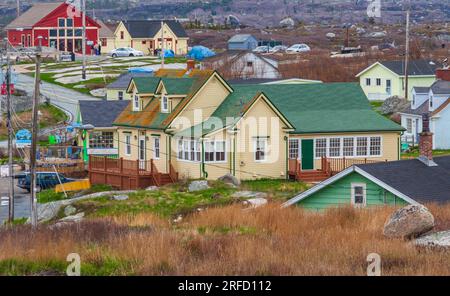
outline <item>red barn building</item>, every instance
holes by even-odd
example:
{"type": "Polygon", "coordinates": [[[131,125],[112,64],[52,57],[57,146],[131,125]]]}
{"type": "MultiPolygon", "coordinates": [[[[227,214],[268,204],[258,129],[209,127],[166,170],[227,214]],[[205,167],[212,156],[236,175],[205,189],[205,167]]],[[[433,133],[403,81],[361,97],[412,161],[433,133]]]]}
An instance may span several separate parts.
{"type": "MultiPolygon", "coordinates": [[[[42,46],[51,47],[55,48],[60,51],[82,53],[82,15],[80,11],[72,5],[65,3],[39,3],[34,5],[28,10],[9,24],[6,28],[8,40],[13,46],[32,47],[38,45],[38,37],[42,35],[42,46]]],[[[98,43],[100,25],[90,17],[86,16],[86,53],[90,55],[93,51],[92,47],[98,43]]]]}

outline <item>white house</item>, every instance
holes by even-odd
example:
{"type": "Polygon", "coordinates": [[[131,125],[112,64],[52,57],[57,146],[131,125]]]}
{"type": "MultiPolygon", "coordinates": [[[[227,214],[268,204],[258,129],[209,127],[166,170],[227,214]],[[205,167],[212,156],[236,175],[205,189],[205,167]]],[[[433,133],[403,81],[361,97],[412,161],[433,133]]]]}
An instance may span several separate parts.
{"type": "Polygon", "coordinates": [[[424,87],[417,87],[413,88],[411,106],[401,113],[401,124],[406,129],[403,140],[409,142],[418,143],[419,139],[419,135],[422,131],[422,118],[424,114],[428,114],[430,118],[430,130],[433,134],[433,149],[450,149],[450,81],[442,80],[438,80],[428,88],[424,87]]]}

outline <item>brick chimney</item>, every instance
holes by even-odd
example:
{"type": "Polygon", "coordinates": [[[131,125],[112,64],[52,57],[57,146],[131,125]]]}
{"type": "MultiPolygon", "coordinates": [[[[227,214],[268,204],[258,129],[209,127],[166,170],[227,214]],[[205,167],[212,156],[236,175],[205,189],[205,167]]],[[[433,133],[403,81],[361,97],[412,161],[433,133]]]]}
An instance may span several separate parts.
{"type": "Polygon", "coordinates": [[[438,165],[433,161],[433,134],[430,130],[429,123],[430,119],[428,113],[426,113],[422,115],[422,125],[423,123],[422,133],[420,133],[419,146],[419,160],[429,166],[434,166],[438,165]]]}
{"type": "Polygon", "coordinates": [[[449,81],[450,81],[450,69],[448,68],[444,68],[442,69],[437,69],[436,72],[436,79],[440,80],[449,81]]]}

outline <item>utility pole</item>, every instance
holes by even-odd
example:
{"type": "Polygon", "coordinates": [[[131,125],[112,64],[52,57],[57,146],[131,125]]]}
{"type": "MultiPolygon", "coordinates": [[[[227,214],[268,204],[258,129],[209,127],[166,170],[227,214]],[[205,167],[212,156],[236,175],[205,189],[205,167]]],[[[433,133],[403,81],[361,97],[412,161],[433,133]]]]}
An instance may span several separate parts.
{"type": "Polygon", "coordinates": [[[11,224],[14,220],[14,184],[13,161],[13,135],[14,135],[11,116],[11,108],[12,110],[11,101],[11,69],[10,54],[8,50],[8,42],[9,41],[5,40],[6,46],[5,46],[7,58],[6,87],[6,98],[7,118],[8,142],[8,175],[10,179],[9,186],[9,211],[8,220],[11,224]]]}
{"type": "Polygon", "coordinates": [[[82,1],[81,5],[82,21],[82,68],[82,79],[85,80],[86,80],[86,0],[80,0],[82,1]]]}
{"type": "Polygon", "coordinates": [[[35,80],[35,87],[33,100],[32,117],[32,139],[30,157],[30,178],[31,200],[31,223],[33,227],[36,227],[38,221],[36,203],[36,163],[37,145],[38,123],[38,110],[40,98],[40,72],[42,49],[42,36],[39,36],[39,45],[36,52],[35,80]]]}
{"type": "Polygon", "coordinates": [[[20,15],[20,11],[21,13],[20,8],[20,0],[18,0],[16,1],[17,7],[17,17],[21,16],[20,15]]]}
{"type": "Polygon", "coordinates": [[[165,55],[164,48],[165,47],[164,44],[164,21],[161,21],[161,68],[164,68],[164,61],[165,63],[164,58],[165,58],[164,55],[165,55]]]}
{"type": "Polygon", "coordinates": [[[409,76],[408,73],[409,53],[409,41],[410,19],[410,5],[408,5],[406,13],[406,34],[405,53],[405,99],[408,100],[408,93],[409,95],[408,86],[408,80],[409,76]]]}

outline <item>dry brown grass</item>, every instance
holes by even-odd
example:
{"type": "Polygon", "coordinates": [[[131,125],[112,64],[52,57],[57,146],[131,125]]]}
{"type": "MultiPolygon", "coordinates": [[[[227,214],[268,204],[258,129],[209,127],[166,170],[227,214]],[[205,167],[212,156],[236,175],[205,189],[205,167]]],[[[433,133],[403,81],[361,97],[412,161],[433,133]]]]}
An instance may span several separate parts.
{"type": "MultiPolygon", "coordinates": [[[[91,266],[85,273],[103,274],[185,275],[365,275],[367,266],[366,256],[373,252],[380,254],[382,261],[382,274],[387,275],[450,275],[450,253],[418,250],[408,242],[383,238],[382,228],[386,218],[393,212],[392,207],[367,210],[357,210],[350,208],[335,209],[322,213],[307,212],[298,208],[280,209],[278,204],[251,211],[243,211],[241,206],[236,205],[223,208],[214,208],[185,218],[182,223],[175,225],[150,214],[86,221],[79,225],[51,229],[44,225],[33,233],[28,227],[0,230],[0,273],[11,273],[1,263],[8,259],[14,259],[19,262],[42,262],[41,272],[47,272],[44,262],[53,261],[65,262],[66,255],[75,251],[81,255],[82,263],[91,266]]],[[[430,208],[436,218],[438,231],[450,227],[450,206],[441,207],[432,204],[430,208]]]]}

